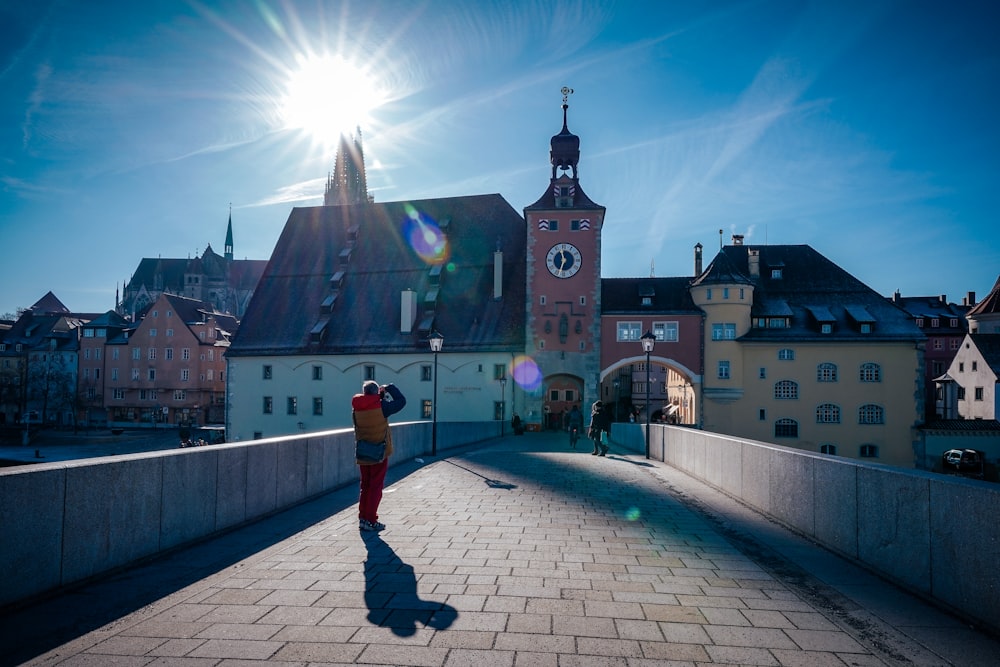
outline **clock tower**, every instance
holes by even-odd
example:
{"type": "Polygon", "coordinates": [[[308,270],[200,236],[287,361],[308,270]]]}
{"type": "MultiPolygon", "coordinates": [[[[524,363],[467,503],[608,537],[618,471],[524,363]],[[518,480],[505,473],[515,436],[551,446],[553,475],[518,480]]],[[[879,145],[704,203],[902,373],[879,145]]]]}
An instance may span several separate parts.
{"type": "Polygon", "coordinates": [[[574,91],[563,87],[563,124],[561,132],[550,139],[551,178],[547,189],[537,201],[524,209],[527,230],[526,341],[525,354],[538,365],[542,379],[541,386],[526,395],[526,404],[521,417],[529,426],[538,425],[542,428],[560,427],[562,415],[577,405],[588,421],[590,403],[599,399],[600,356],[601,233],[606,208],[593,202],[583,191],[578,181],[579,137],[569,131],[567,122],[568,96],[574,91]]]}

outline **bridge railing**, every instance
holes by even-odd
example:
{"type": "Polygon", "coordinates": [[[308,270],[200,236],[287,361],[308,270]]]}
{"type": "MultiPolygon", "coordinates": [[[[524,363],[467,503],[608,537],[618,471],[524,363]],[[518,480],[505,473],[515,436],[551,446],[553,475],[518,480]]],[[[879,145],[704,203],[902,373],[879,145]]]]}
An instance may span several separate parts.
{"type": "MultiPolygon", "coordinates": [[[[5,607],[133,565],[142,560],[256,520],[359,480],[354,458],[351,428],[291,436],[165,451],[47,463],[0,469],[0,571],[6,574],[0,590],[0,607],[5,607]]],[[[438,423],[438,452],[500,436],[498,422],[438,423]]],[[[393,424],[394,463],[431,453],[431,424],[424,422],[393,424]]]]}
{"type": "MultiPolygon", "coordinates": [[[[650,456],[705,482],[863,567],[996,633],[1000,631],[1000,484],[865,462],[686,428],[653,424],[650,429],[650,456]]],[[[644,424],[614,424],[612,439],[637,452],[645,451],[644,424]]]]}

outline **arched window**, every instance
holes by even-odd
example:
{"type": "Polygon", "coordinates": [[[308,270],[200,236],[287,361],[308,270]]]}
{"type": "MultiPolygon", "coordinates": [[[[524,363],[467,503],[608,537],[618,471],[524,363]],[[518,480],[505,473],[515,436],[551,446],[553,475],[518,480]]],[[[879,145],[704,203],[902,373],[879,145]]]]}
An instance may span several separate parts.
{"type": "Polygon", "coordinates": [[[859,378],[860,382],[881,382],[881,368],[878,363],[868,362],[860,365],[859,378]]]}
{"type": "Polygon", "coordinates": [[[783,380],[776,383],[774,389],[774,399],[798,399],[798,386],[796,382],[789,380],[783,380]]]}
{"type": "Polygon", "coordinates": [[[836,364],[828,362],[817,365],[817,382],[837,382],[838,378],[837,368],[836,364]]]}
{"type": "Polygon", "coordinates": [[[858,420],[858,424],[884,424],[884,411],[881,406],[874,404],[866,404],[859,407],[858,420]]]}
{"type": "Polygon", "coordinates": [[[879,454],[879,450],[878,446],[871,444],[865,444],[860,446],[859,453],[860,457],[865,458],[878,458],[879,454]]]}
{"type": "Polygon", "coordinates": [[[837,454],[837,446],[833,444],[823,444],[820,448],[820,452],[824,454],[835,455],[837,454]]]}
{"type": "Polygon", "coordinates": [[[816,410],[816,423],[841,423],[841,412],[839,406],[832,404],[820,404],[816,410]]]}
{"type": "Polygon", "coordinates": [[[783,418],[775,421],[774,436],[777,438],[781,437],[792,438],[798,438],[798,424],[795,420],[787,418],[783,418]]]}
{"type": "Polygon", "coordinates": [[[778,360],[794,360],[795,356],[794,354],[794,350],[789,348],[785,348],[778,351],[778,360]]]}

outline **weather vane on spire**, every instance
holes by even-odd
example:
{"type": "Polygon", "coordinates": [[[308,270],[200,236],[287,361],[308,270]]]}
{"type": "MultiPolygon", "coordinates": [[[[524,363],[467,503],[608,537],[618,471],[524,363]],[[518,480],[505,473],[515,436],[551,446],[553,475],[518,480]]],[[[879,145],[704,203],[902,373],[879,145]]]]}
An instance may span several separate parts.
{"type": "Polygon", "coordinates": [[[571,88],[565,86],[561,88],[561,92],[563,96],[562,101],[565,106],[568,101],[568,96],[573,94],[574,90],[571,88]]]}

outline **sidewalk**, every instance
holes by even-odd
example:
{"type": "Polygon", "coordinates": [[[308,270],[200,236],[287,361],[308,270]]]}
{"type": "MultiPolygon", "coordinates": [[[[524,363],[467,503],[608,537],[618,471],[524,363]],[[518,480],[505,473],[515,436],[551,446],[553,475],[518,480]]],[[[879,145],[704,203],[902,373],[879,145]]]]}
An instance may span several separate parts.
{"type": "Polygon", "coordinates": [[[1000,644],[801,539],[673,469],[635,454],[594,457],[583,440],[573,452],[562,433],[509,437],[446,459],[411,462],[391,469],[380,518],[389,528],[379,534],[357,532],[356,488],[343,489],[259,523],[0,618],[0,665],[144,665],[211,666],[368,664],[445,666],[688,665],[997,665],[1000,644]]]}

